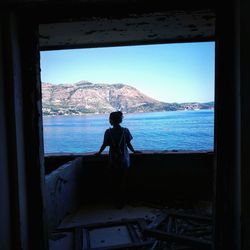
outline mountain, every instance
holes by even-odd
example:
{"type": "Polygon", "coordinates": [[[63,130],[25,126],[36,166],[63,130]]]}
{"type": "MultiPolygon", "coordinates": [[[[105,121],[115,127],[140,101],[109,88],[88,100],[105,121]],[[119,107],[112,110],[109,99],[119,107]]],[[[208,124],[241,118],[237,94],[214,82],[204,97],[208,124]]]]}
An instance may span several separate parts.
{"type": "Polygon", "coordinates": [[[74,84],[59,84],[57,85],[49,83],[42,83],[43,115],[77,115],[89,113],[109,113],[113,111],[120,110],[125,113],[142,112],[168,111],[198,109],[209,109],[213,108],[213,103],[184,103],[180,104],[176,103],[164,103],[147,96],[135,88],[131,86],[123,84],[95,84],[86,81],[82,81],[74,84]]]}

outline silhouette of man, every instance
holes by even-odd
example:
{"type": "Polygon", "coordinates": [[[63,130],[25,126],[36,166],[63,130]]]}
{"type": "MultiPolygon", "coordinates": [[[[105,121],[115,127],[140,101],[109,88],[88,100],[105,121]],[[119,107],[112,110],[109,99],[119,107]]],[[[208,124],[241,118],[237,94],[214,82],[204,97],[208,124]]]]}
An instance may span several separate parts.
{"type": "Polygon", "coordinates": [[[109,164],[111,168],[112,175],[112,179],[114,186],[115,200],[116,198],[117,206],[118,208],[122,208],[125,203],[125,192],[126,184],[127,180],[128,170],[130,166],[130,157],[128,149],[134,153],[142,153],[139,151],[135,151],[132,145],[131,141],[133,138],[129,130],[129,129],[119,126],[123,118],[123,114],[120,110],[115,112],[110,113],[109,120],[110,123],[113,127],[106,130],[104,136],[103,144],[101,145],[100,150],[95,154],[99,156],[108,145],[109,147],[109,164]]]}

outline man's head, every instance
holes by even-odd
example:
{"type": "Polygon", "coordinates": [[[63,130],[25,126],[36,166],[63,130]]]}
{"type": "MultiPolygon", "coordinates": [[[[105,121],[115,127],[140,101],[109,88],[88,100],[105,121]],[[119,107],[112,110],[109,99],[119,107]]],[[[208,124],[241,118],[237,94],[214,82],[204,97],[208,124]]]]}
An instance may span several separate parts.
{"type": "Polygon", "coordinates": [[[119,125],[122,121],[123,117],[123,113],[121,111],[118,111],[110,113],[109,120],[111,125],[114,126],[119,125]]]}

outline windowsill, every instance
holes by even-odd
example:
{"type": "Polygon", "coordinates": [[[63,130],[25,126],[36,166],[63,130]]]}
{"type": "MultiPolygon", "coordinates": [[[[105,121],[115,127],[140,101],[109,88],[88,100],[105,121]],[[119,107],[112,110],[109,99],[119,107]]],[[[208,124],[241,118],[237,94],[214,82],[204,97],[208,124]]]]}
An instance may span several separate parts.
{"type": "MultiPolygon", "coordinates": [[[[214,151],[208,150],[139,150],[143,153],[138,153],[132,154],[134,153],[130,152],[130,155],[148,155],[157,154],[162,155],[181,154],[214,154],[214,151]]],[[[49,157],[53,156],[54,157],[59,156],[57,157],[64,156],[71,156],[75,157],[82,156],[93,156],[98,157],[93,154],[97,153],[95,152],[76,153],[62,152],[56,152],[54,153],[45,153],[44,157],[49,157]]],[[[103,152],[99,157],[106,156],[108,155],[108,152],[103,152]]]]}

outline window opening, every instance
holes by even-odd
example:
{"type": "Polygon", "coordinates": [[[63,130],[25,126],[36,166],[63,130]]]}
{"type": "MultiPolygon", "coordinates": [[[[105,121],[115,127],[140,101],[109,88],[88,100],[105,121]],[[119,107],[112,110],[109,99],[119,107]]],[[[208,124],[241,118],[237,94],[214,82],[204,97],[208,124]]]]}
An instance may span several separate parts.
{"type": "Polygon", "coordinates": [[[110,112],[120,110],[124,115],[122,126],[129,128],[133,138],[133,145],[137,150],[180,151],[213,151],[214,139],[214,63],[215,59],[214,42],[198,42],[194,43],[165,44],[76,49],[71,50],[41,51],[41,66],[43,113],[44,147],[45,153],[65,153],[94,152],[98,150],[102,142],[105,130],[110,126],[108,117],[110,112]]]}

